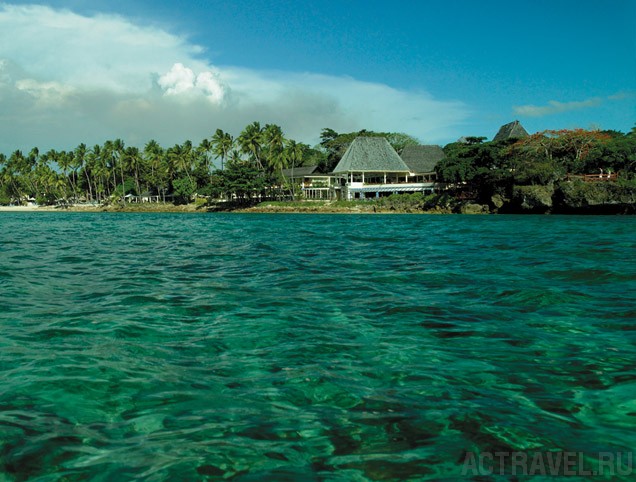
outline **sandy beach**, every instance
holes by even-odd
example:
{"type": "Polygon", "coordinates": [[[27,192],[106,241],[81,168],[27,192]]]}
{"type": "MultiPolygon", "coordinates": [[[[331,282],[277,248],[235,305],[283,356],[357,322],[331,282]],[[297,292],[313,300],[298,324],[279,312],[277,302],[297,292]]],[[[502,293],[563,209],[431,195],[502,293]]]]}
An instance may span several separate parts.
{"type": "Polygon", "coordinates": [[[111,205],[107,206],[89,205],[70,205],[66,207],[54,206],[37,206],[33,205],[25,206],[0,206],[0,212],[96,212],[207,212],[194,204],[178,205],[159,203],[145,203],[143,204],[111,205]]]}
{"type": "Polygon", "coordinates": [[[46,211],[50,211],[54,209],[48,207],[34,206],[0,206],[0,212],[23,212],[46,211]]]}

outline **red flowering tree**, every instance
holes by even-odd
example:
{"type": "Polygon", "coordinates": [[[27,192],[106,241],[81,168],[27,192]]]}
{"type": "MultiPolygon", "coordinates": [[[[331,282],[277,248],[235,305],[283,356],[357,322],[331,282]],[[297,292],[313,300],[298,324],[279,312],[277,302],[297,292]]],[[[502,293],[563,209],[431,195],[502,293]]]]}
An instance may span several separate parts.
{"type": "Polygon", "coordinates": [[[579,173],[584,172],[586,166],[585,161],[589,158],[593,152],[600,156],[600,148],[611,140],[611,136],[598,130],[593,130],[575,129],[573,130],[564,130],[558,131],[560,143],[565,154],[565,163],[571,172],[579,173]]]}
{"type": "Polygon", "coordinates": [[[584,173],[586,169],[586,161],[594,157],[593,153],[600,154],[602,146],[611,140],[611,136],[598,130],[567,129],[561,130],[548,130],[531,135],[516,142],[511,148],[510,154],[514,160],[516,175],[519,181],[531,183],[544,183],[550,180],[555,180],[569,173],[584,173]]]}

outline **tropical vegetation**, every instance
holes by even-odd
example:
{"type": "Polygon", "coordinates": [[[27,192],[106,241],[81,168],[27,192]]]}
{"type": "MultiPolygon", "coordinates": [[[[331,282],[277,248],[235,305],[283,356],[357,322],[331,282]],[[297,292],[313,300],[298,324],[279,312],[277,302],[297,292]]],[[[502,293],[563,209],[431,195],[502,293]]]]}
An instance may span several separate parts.
{"type": "MultiPolygon", "coordinates": [[[[196,196],[214,199],[232,199],[242,204],[256,200],[295,200],[299,194],[285,176],[286,168],[317,164],[322,172],[330,172],[356,136],[384,136],[399,154],[405,146],[420,143],[408,134],[366,131],[339,133],[329,128],[322,129],[319,144],[313,147],[286,137],[279,125],[254,122],[245,127],[237,137],[217,128],[209,138],[195,144],[190,140],[165,148],[152,139],[142,147],[126,146],[120,138],[90,147],[82,143],[68,151],[31,149],[27,154],[17,150],[7,156],[0,153],[0,204],[19,204],[30,200],[43,205],[84,202],[99,204],[125,203],[139,196],[153,196],[157,200],[188,203],[196,196]]],[[[488,142],[482,137],[469,137],[443,147],[447,157],[436,165],[438,180],[450,188],[439,198],[445,201],[452,195],[458,199],[469,198],[489,204],[494,196],[512,199],[520,186],[551,186],[584,174],[621,172],[619,182],[636,184],[636,127],[628,133],[579,129],[541,132],[521,139],[488,142]]]]}
{"type": "Polygon", "coordinates": [[[418,143],[414,138],[401,133],[378,133],[367,131],[339,134],[331,129],[323,129],[322,144],[315,147],[287,138],[279,125],[254,122],[244,128],[236,138],[220,129],[196,145],[189,140],[166,148],[154,140],[148,141],[143,148],[125,145],[121,139],[110,140],[90,147],[83,143],[68,151],[49,150],[44,152],[35,147],[26,154],[18,149],[8,156],[0,153],[0,204],[19,204],[30,200],[42,205],[84,202],[101,204],[122,203],[139,196],[152,196],[164,202],[187,203],[196,195],[200,196],[248,201],[255,199],[294,199],[297,193],[284,174],[285,168],[320,164],[326,171],[357,135],[386,136],[398,150],[407,143],[418,143]]]}
{"type": "MultiPolygon", "coordinates": [[[[621,173],[616,182],[632,189],[636,186],[636,126],[627,135],[617,131],[607,131],[576,129],[570,130],[548,130],[518,139],[512,139],[496,142],[486,142],[484,137],[469,137],[444,147],[446,157],[435,166],[439,181],[448,185],[448,192],[459,198],[471,199],[484,204],[492,204],[494,196],[504,199],[513,199],[515,195],[542,192],[538,187],[549,187],[550,196],[564,184],[582,185],[585,177],[598,176],[599,180],[612,174],[621,173]]],[[[579,185],[580,190],[589,189],[579,185]]]]}

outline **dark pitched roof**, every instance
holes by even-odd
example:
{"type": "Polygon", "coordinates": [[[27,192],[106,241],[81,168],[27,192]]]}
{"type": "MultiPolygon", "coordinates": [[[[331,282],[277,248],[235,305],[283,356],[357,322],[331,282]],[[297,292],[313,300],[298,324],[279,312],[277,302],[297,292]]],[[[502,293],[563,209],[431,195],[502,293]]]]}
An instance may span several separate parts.
{"type": "Polygon", "coordinates": [[[333,171],[335,173],[358,172],[409,172],[410,170],[394,149],[384,137],[357,137],[351,144],[333,171]]]}
{"type": "Polygon", "coordinates": [[[413,145],[411,146],[405,146],[402,152],[401,157],[402,159],[409,168],[411,172],[418,173],[426,173],[433,172],[437,163],[445,157],[445,155],[441,147],[436,145],[413,145]]]}
{"type": "Polygon", "coordinates": [[[521,138],[529,136],[528,132],[523,127],[518,120],[513,121],[513,122],[503,125],[493,139],[493,142],[501,141],[514,138],[521,138]]]}
{"type": "Polygon", "coordinates": [[[304,166],[296,167],[292,169],[290,168],[282,170],[284,176],[289,177],[293,176],[295,178],[313,175],[319,175],[322,173],[318,171],[318,165],[312,166],[304,166]]]}

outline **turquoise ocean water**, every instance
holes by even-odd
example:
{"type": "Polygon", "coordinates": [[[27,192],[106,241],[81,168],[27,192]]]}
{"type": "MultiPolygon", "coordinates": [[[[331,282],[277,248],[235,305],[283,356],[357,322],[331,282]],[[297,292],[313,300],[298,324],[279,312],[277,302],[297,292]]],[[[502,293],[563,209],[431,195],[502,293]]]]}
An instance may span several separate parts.
{"type": "MultiPolygon", "coordinates": [[[[117,480],[461,480],[467,453],[572,451],[593,459],[599,452],[624,453],[636,448],[636,217],[323,215],[0,213],[0,481],[117,480]]],[[[495,473],[479,480],[510,480],[495,473]]],[[[613,474],[616,479],[631,480],[632,475],[613,474]]]]}

